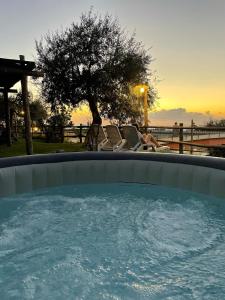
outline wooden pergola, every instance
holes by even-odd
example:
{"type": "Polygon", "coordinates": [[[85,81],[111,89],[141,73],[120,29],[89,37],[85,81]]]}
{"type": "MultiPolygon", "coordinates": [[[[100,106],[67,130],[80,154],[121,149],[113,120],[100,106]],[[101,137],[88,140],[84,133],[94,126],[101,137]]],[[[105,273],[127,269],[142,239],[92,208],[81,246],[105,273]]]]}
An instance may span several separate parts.
{"type": "Polygon", "coordinates": [[[32,154],[33,152],[30,114],[28,95],[28,76],[37,77],[43,76],[40,72],[34,71],[35,67],[35,63],[31,61],[26,61],[23,55],[20,55],[20,60],[8,59],[0,58],[0,92],[3,93],[5,113],[5,117],[7,137],[7,143],[9,147],[12,142],[11,138],[10,117],[10,108],[8,94],[11,93],[17,93],[17,90],[11,88],[18,82],[21,81],[21,90],[23,103],[24,117],[25,128],[26,150],[27,154],[32,154]]]}

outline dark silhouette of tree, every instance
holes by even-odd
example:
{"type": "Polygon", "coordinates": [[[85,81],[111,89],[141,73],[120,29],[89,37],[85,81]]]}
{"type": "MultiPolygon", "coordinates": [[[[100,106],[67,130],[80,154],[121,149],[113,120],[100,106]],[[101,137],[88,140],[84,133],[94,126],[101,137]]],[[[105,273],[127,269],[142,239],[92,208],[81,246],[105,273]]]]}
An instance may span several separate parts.
{"type": "MultiPolygon", "coordinates": [[[[8,98],[9,102],[10,124],[10,129],[12,140],[12,142],[18,139],[19,134],[24,131],[24,117],[23,106],[22,95],[20,91],[16,96],[8,98]]],[[[30,114],[31,118],[32,126],[35,125],[39,127],[43,130],[44,124],[48,116],[48,109],[45,103],[39,99],[33,100],[33,95],[30,93],[28,93],[28,97],[30,105],[30,114]]],[[[5,129],[3,133],[6,133],[6,119],[4,105],[4,101],[3,96],[0,95],[0,126],[5,129]]],[[[6,137],[3,141],[6,142],[6,137]]]]}
{"type": "MultiPolygon", "coordinates": [[[[101,124],[101,117],[113,118],[122,120],[128,117],[136,116],[138,112],[132,105],[132,97],[131,86],[133,85],[147,82],[150,75],[148,67],[151,61],[151,57],[141,43],[137,42],[134,35],[127,37],[127,33],[122,30],[117,21],[108,15],[101,17],[90,12],[82,15],[79,25],[74,23],[67,29],[61,32],[46,35],[42,41],[36,42],[37,56],[37,68],[44,73],[42,84],[42,92],[45,98],[53,107],[62,104],[67,105],[71,105],[75,108],[85,102],[89,105],[93,118],[93,123],[101,124]]],[[[149,93],[152,97],[149,101],[154,99],[154,93],[149,93]]]]}
{"type": "Polygon", "coordinates": [[[52,111],[51,115],[47,120],[46,124],[45,129],[46,138],[47,142],[59,142],[63,143],[64,141],[64,133],[65,127],[68,127],[73,125],[71,119],[71,115],[72,111],[70,107],[64,105],[60,105],[60,106],[55,107],[54,111],[52,111]]]}
{"type": "MultiPolygon", "coordinates": [[[[11,140],[12,142],[16,140],[17,139],[17,135],[18,113],[19,109],[18,104],[16,100],[16,97],[10,97],[8,98],[9,108],[10,132],[11,140]]],[[[6,137],[9,135],[7,134],[6,133],[7,129],[6,122],[6,118],[5,105],[3,97],[0,94],[0,126],[1,124],[2,128],[5,128],[5,135],[6,137]]],[[[8,141],[7,140],[7,137],[5,140],[4,142],[8,141]]]]}
{"type": "MultiPolygon", "coordinates": [[[[32,124],[33,125],[34,123],[38,126],[42,127],[45,120],[47,119],[48,115],[48,108],[45,103],[45,102],[40,99],[34,99],[33,95],[29,91],[28,96],[29,101],[30,105],[30,116],[32,124]]],[[[20,91],[15,98],[14,101],[14,106],[16,114],[20,117],[23,116],[23,110],[22,95],[20,91]]]]}
{"type": "Polygon", "coordinates": [[[36,125],[42,128],[43,128],[44,121],[47,119],[48,115],[46,107],[44,105],[41,100],[36,100],[30,103],[30,114],[32,122],[33,123],[35,122],[36,125]]]}
{"type": "Polygon", "coordinates": [[[207,124],[208,127],[225,127],[225,119],[222,119],[217,121],[215,120],[210,120],[207,124]]]}
{"type": "Polygon", "coordinates": [[[2,122],[2,124],[5,120],[5,116],[4,105],[3,96],[0,95],[0,122],[2,122]]]}

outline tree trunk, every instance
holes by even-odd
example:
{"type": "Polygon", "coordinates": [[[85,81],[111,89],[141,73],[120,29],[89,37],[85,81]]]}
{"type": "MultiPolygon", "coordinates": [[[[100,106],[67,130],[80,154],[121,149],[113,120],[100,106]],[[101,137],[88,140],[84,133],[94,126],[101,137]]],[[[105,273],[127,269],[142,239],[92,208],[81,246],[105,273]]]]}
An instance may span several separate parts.
{"type": "Polygon", "coordinates": [[[98,110],[96,102],[93,100],[88,100],[89,106],[92,114],[92,118],[93,118],[92,124],[97,124],[101,125],[102,123],[102,121],[99,113],[98,110]]]}
{"type": "Polygon", "coordinates": [[[63,124],[61,127],[60,125],[60,142],[63,143],[64,143],[64,136],[65,132],[63,124]]]}
{"type": "MultiPolygon", "coordinates": [[[[31,123],[30,112],[28,94],[28,83],[27,76],[25,75],[23,75],[21,81],[21,88],[23,103],[24,116],[25,130],[26,151],[28,155],[34,154],[33,153],[32,134],[31,131],[31,123]]],[[[24,56],[21,55],[20,58],[21,62],[25,60],[24,56]]]]}
{"type": "Polygon", "coordinates": [[[15,112],[14,117],[14,126],[15,130],[14,128],[15,132],[15,137],[17,141],[18,138],[18,126],[17,119],[17,115],[15,112]]]}

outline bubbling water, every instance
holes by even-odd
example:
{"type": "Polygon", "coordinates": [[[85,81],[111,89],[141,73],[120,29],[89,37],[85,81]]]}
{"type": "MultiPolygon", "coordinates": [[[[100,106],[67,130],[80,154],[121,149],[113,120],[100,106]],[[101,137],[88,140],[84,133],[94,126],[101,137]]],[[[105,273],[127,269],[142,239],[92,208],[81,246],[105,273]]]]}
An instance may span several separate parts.
{"type": "Polygon", "coordinates": [[[32,193],[1,199],[0,204],[0,299],[192,299],[222,299],[225,292],[225,233],[225,200],[170,188],[141,184],[85,184],[83,185],[67,186],[48,189],[32,193]]]}

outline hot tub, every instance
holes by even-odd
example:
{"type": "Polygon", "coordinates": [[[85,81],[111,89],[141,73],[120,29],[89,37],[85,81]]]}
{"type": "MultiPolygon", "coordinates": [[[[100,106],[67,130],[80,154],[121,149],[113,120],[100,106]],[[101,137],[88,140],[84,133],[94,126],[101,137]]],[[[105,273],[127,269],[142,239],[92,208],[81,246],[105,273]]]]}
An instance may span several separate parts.
{"type": "Polygon", "coordinates": [[[19,193],[30,192],[40,188],[79,183],[98,182],[130,182],[156,184],[189,190],[219,197],[225,197],[225,161],[223,158],[201,157],[170,154],[144,153],[103,153],[86,152],[82,153],[68,153],[45,155],[38,155],[0,159],[0,197],[19,193]]]}
{"type": "Polygon", "coordinates": [[[222,299],[225,292],[224,278],[225,274],[225,202],[225,164],[223,159],[169,154],[145,153],[65,153],[49,155],[39,155],[4,159],[0,159],[0,299],[213,299],[222,299]]]}

